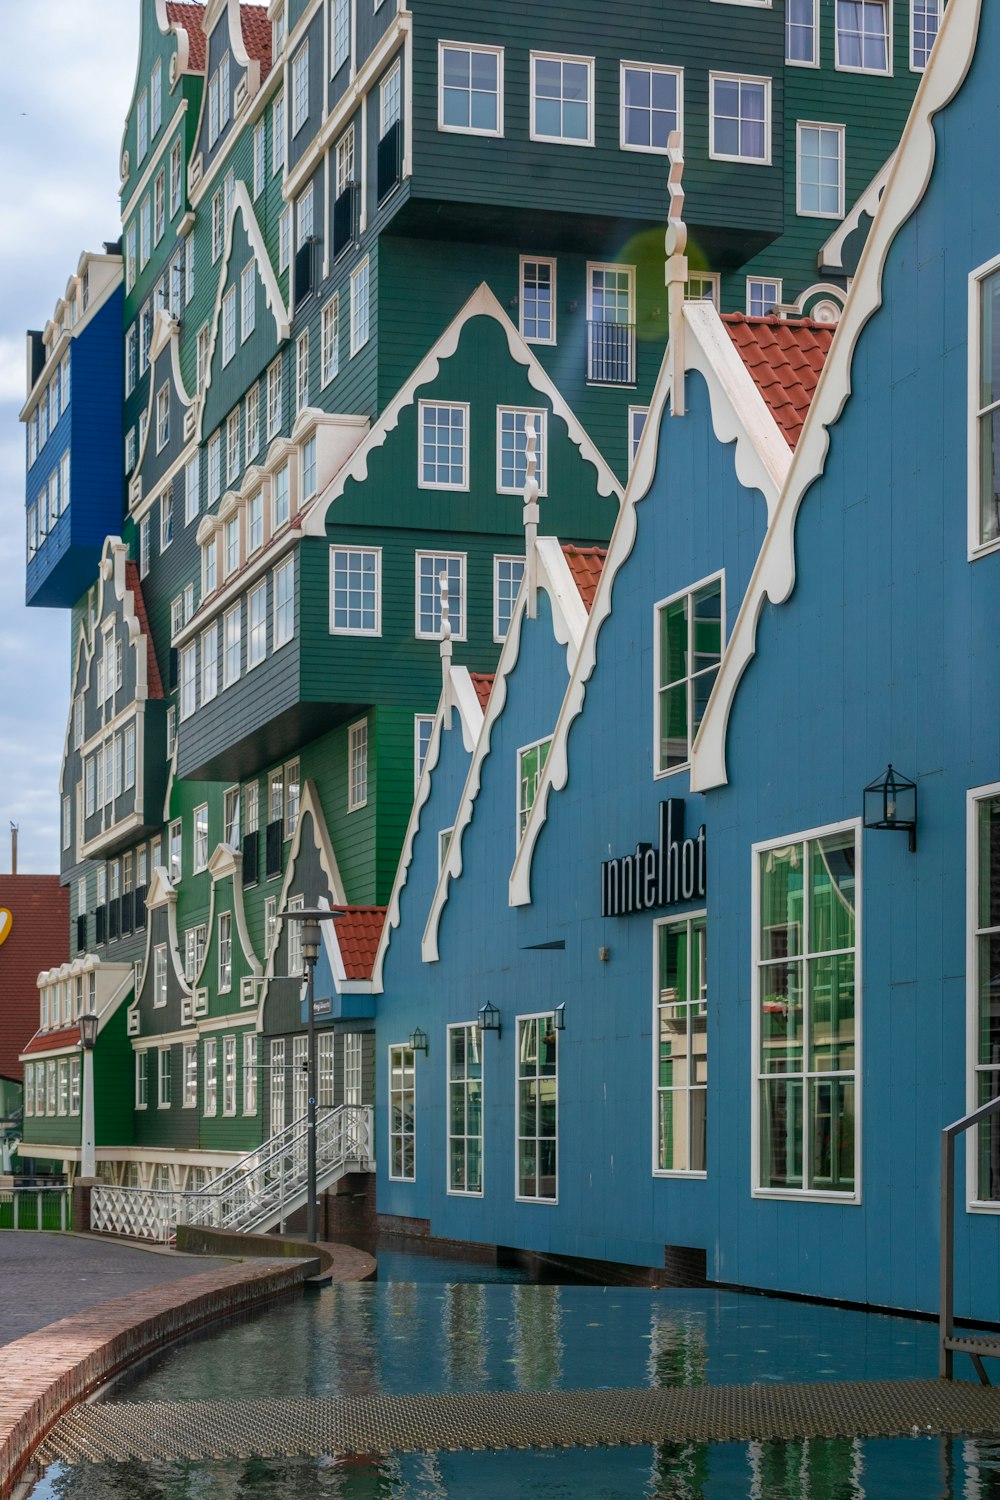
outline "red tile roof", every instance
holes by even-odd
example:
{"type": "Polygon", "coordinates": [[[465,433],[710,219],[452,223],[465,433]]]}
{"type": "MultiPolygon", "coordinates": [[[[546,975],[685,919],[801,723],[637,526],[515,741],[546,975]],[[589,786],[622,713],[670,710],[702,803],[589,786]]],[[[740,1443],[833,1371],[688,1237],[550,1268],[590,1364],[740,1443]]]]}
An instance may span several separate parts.
{"type": "Polygon", "coordinates": [[[126,586],[133,596],[135,613],[147,645],[147,679],[148,697],[162,700],[164,694],[147,614],[142,593],[138,567],[135,562],[127,561],[125,565],[126,575],[126,586]]]}
{"type": "Polygon", "coordinates": [[[17,1058],[37,1029],[39,1012],[37,977],[40,971],[60,965],[69,959],[69,890],[61,885],[58,876],[2,875],[0,879],[0,907],[11,911],[12,921],[7,938],[0,946],[0,1076],[18,1081],[22,1079],[22,1068],[17,1058]]]}
{"type": "Polygon", "coordinates": [[[588,614],[592,607],[607,554],[606,549],[598,547],[581,547],[570,544],[564,544],[562,550],[588,614]]]}
{"type": "Polygon", "coordinates": [[[484,674],[470,673],[471,680],[479,701],[481,709],[485,712],[494,681],[495,674],[484,674]]]}
{"type": "Polygon", "coordinates": [[[749,318],[739,313],[725,314],[722,319],[735,346],[790,447],[794,448],[798,440],[835,332],[834,327],[809,320],[787,320],[774,316],[749,318]]]}
{"type": "Polygon", "coordinates": [[[240,8],[243,39],[248,54],[251,58],[259,61],[261,65],[261,82],[268,76],[272,63],[272,30],[265,5],[249,4],[243,3],[240,8]]]}
{"type": "Polygon", "coordinates": [[[38,1032],[21,1051],[28,1054],[52,1051],[79,1044],[80,1037],[78,1024],[56,1031],[38,1032]]]}
{"type": "Polygon", "coordinates": [[[337,908],[342,914],[334,926],[347,980],[371,980],[376,955],[387,908],[356,906],[337,908]]]}
{"type": "Polygon", "coordinates": [[[168,22],[180,24],[187,31],[189,68],[194,71],[205,72],[207,41],[202,26],[204,8],[201,3],[192,3],[192,0],[167,0],[166,13],[168,22]]]}

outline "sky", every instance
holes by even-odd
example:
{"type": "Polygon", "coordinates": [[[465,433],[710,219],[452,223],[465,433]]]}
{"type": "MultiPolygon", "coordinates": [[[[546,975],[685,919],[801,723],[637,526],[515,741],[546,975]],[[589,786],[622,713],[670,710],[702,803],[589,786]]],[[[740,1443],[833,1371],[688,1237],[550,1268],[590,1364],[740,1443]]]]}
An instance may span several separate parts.
{"type": "Polygon", "coordinates": [[[24,430],[17,417],[25,398],[25,329],[43,328],[85,248],[100,250],[104,241],[119,237],[118,172],[123,123],[132,92],[138,43],[139,0],[0,0],[7,63],[0,95],[0,873],[10,870],[9,822],[19,824],[18,870],[27,874],[59,871],[59,773],[68,712],[70,644],[69,611],[25,607],[24,430]]]}

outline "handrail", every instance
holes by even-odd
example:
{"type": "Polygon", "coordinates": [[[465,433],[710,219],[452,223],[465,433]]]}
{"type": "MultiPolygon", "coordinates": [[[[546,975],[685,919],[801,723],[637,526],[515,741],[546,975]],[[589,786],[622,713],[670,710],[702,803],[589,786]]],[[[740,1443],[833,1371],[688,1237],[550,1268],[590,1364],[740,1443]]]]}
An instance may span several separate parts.
{"type": "MultiPolygon", "coordinates": [[[[1000,1095],[943,1129],[941,1133],[941,1203],[940,1254],[939,1355],[939,1378],[953,1379],[954,1350],[949,1346],[954,1334],[954,1202],[955,1140],[961,1135],[1000,1110],[1000,1095]]],[[[976,1355],[973,1360],[982,1379],[981,1369],[976,1355]]]]}

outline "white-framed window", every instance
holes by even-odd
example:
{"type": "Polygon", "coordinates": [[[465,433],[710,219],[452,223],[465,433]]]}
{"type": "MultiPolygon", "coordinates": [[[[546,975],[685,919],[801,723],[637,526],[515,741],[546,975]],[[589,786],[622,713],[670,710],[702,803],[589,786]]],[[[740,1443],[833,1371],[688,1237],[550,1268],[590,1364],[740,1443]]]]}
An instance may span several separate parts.
{"type": "Polygon", "coordinates": [[[188,524],[198,516],[200,509],[200,480],[201,470],[200,451],[196,451],[185,465],[184,478],[185,510],[185,524],[188,524]]]}
{"type": "Polygon", "coordinates": [[[207,868],[209,831],[208,824],[208,804],[204,803],[196,807],[193,814],[193,872],[197,873],[207,868]]]}
{"type": "Polygon", "coordinates": [[[439,41],[438,130],[498,137],[504,133],[504,48],[439,41]]]}
{"type": "Polygon", "coordinates": [[[171,705],[167,710],[166,741],[167,755],[168,760],[173,756],[176,745],[176,706],[171,705]]]}
{"type": "Polygon", "coordinates": [[[241,667],[242,627],[242,606],[241,602],[225,613],[224,621],[224,642],[223,687],[227,688],[239,679],[241,667]]]}
{"type": "Polygon", "coordinates": [[[63,796],[61,805],[62,817],[62,851],[69,850],[72,840],[72,818],[71,799],[63,796]]]}
{"type": "MultiPolygon", "coordinates": [[[[148,1108],[149,1060],[147,1049],[135,1052],[135,1106],[137,1110],[144,1110],[148,1108]]],[[[51,1075],[54,1082],[55,1070],[55,1064],[50,1062],[51,1075]]],[[[48,1113],[54,1113],[54,1108],[50,1108],[48,1113]]],[[[51,1103],[54,1107],[54,1098],[51,1103]]]]}
{"type": "Polygon", "coordinates": [[[224,798],[224,820],[223,831],[225,845],[234,850],[240,848],[240,822],[241,794],[239,785],[225,789],[224,798]]]}
{"type": "Polygon", "coordinates": [[[285,163],[286,156],[285,133],[285,120],[286,116],[284,92],[280,92],[275,98],[272,109],[272,175],[276,175],[282,171],[285,163]]]}
{"type": "Polygon", "coordinates": [[[594,59],[589,57],[565,56],[551,53],[531,52],[531,87],[530,136],[532,140],[590,146],[594,145],[594,59]]]}
{"type": "Polygon", "coordinates": [[[247,1033],[243,1038],[243,1103],[242,1112],[244,1116],[254,1116],[257,1112],[258,1039],[256,1035],[247,1033]]]}
{"type": "Polygon", "coordinates": [[[136,122],[137,150],[137,159],[140,163],[146,154],[149,142],[148,123],[148,91],[144,88],[138,96],[136,122]]]}
{"type": "Polygon", "coordinates": [[[306,122],[309,112],[309,42],[306,38],[293,59],[291,69],[292,109],[292,134],[296,135],[306,122]]]}
{"type": "Polygon", "coordinates": [[[890,0],[836,0],[836,67],[841,70],[883,74],[887,75],[892,73],[892,8],[890,0]]]}
{"type": "Polygon", "coordinates": [[[587,275],[588,361],[587,379],[595,383],[633,384],[635,380],[635,266],[588,262],[587,275]]]}
{"type": "Polygon", "coordinates": [[[266,121],[262,118],[255,127],[253,137],[253,194],[254,198],[258,197],[263,188],[266,174],[266,121]]]}
{"type": "Polygon", "coordinates": [[[282,364],[280,355],[267,367],[267,440],[269,441],[280,432],[282,417],[282,364]]]}
{"type": "Polygon", "coordinates": [[[167,1004],[167,948],[165,944],[159,944],[154,947],[153,956],[153,1008],[161,1008],[167,1004]]]}
{"type": "Polygon", "coordinates": [[[182,867],[182,821],[178,819],[169,824],[168,839],[169,867],[168,873],[171,883],[175,884],[181,879],[182,867]]]}
{"type": "Polygon", "coordinates": [[[527,343],[554,344],[556,340],[556,298],[557,264],[556,259],[520,256],[520,331],[527,343]]]}
{"type": "Polygon", "coordinates": [[[753,846],[753,1036],[755,1079],[754,1118],[754,1193],[856,1199],[860,1186],[859,1079],[856,1072],[856,1044],[860,1036],[860,874],[859,825],[857,821],[753,846]]]}
{"type": "Polygon", "coordinates": [[[401,66],[398,60],[380,84],[379,97],[380,139],[384,139],[392,127],[401,119],[401,66]]]}
{"type": "Polygon", "coordinates": [[[262,547],[264,539],[264,503],[262,490],[258,489],[248,500],[246,506],[246,534],[247,556],[251,556],[262,547]]]}
{"type": "Polygon", "coordinates": [[[222,432],[219,428],[210,438],[208,444],[208,497],[209,507],[215,504],[221,496],[222,488],[222,432]]]}
{"type": "Polygon", "coordinates": [[[279,216],[279,271],[286,271],[290,265],[291,253],[292,221],[292,206],[287,204],[279,216]]]}
{"type": "Polygon", "coordinates": [[[203,962],[207,939],[207,927],[204,923],[187,930],[184,935],[185,939],[185,963],[184,967],[185,979],[189,984],[193,984],[200,974],[203,962]]]}
{"type": "Polygon", "coordinates": [[[293,638],[294,634],[294,558],[289,558],[273,571],[273,598],[272,649],[277,650],[293,638]]]}
{"type": "Polygon", "coordinates": [[[284,788],[284,839],[289,840],[294,836],[298,819],[301,795],[301,774],[300,761],[296,759],[285,765],[284,788]]]}
{"type": "Polygon", "coordinates": [[[314,205],[315,197],[313,184],[311,181],[296,201],[297,225],[297,244],[300,249],[313,234],[314,228],[314,205]]]}
{"type": "Polygon", "coordinates": [[[968,473],[969,477],[969,559],[1000,547],[1000,374],[1000,267],[1000,255],[970,274],[969,282],[969,320],[968,339],[970,364],[968,473]]]}
{"type": "Polygon", "coordinates": [[[60,1058],[57,1063],[58,1089],[58,1103],[57,1112],[59,1116],[67,1116],[69,1112],[69,1058],[60,1058]]]}
{"type": "Polygon", "coordinates": [[[416,569],[416,637],[426,639],[441,639],[441,595],[440,580],[442,573],[447,576],[449,615],[452,637],[457,640],[465,640],[465,593],[466,555],[455,553],[432,553],[418,552],[415,559],[416,569]]]}
{"type": "Polygon", "coordinates": [[[213,1038],[206,1038],[204,1042],[204,1081],[203,1112],[205,1116],[211,1117],[217,1114],[217,1071],[218,1065],[217,1040],[213,1038]]]}
{"type": "Polygon", "coordinates": [[[446,862],[454,830],[454,826],[438,830],[437,871],[439,877],[446,862]]]}
{"type": "Polygon", "coordinates": [[[160,523],[161,539],[160,544],[161,554],[167,550],[173,540],[173,506],[172,489],[167,489],[160,498],[160,523]]]}
{"type": "MultiPolygon", "coordinates": [[[[967,964],[970,1108],[978,1108],[1000,1094],[1000,965],[994,962],[1000,954],[1000,783],[970,791],[968,799],[968,886],[969,956],[967,964]]],[[[1000,1207],[1000,1133],[995,1115],[969,1134],[969,1155],[967,1169],[967,1197],[971,1206],[1000,1207]]]]}
{"type": "Polygon", "coordinates": [[[251,260],[243,269],[241,276],[241,342],[246,340],[253,332],[255,328],[256,304],[256,270],[255,261],[251,260]]]}
{"type": "Polygon", "coordinates": [[[536,799],[538,788],[551,747],[551,736],[518,750],[517,827],[517,839],[519,843],[525,830],[530,813],[536,799]]]}
{"type": "Polygon", "coordinates": [[[483,1091],[482,1034],[478,1023],[448,1025],[448,1191],[452,1194],[481,1196],[483,1191],[483,1091]]]}
{"type": "Polygon", "coordinates": [[[255,383],[247,393],[244,403],[244,423],[246,460],[248,464],[258,454],[260,443],[260,390],[259,383],[255,383]]]}
{"type": "Polygon", "coordinates": [[[209,349],[210,331],[208,325],[204,324],[198,331],[196,349],[196,386],[199,393],[204,390],[208,372],[209,362],[209,349]]]}
{"type": "Polygon", "coordinates": [[[270,954],[274,944],[277,924],[277,904],[276,897],[270,896],[265,899],[265,908],[264,912],[265,920],[265,954],[270,954]]]}
{"type": "Polygon", "coordinates": [[[69,1112],[72,1117],[80,1115],[81,1091],[81,1058],[72,1056],[69,1061],[69,1085],[70,1089],[69,1112]]]}
{"type": "Polygon", "coordinates": [[[123,788],[127,791],[134,787],[136,771],[136,731],[134,723],[126,726],[123,735],[123,788]]]}
{"type": "Polygon", "coordinates": [[[217,537],[214,533],[202,546],[201,550],[202,564],[202,595],[203,599],[207,597],[217,588],[217,537]]]}
{"type": "Polygon", "coordinates": [[[493,640],[499,643],[506,639],[513,613],[514,605],[523,579],[525,562],[523,557],[502,555],[495,555],[493,561],[493,640]]]}
{"type": "Polygon", "coordinates": [[[797,211],[800,216],[842,218],[844,213],[845,143],[845,126],[799,121],[797,127],[797,211]]]}
{"type": "Polygon", "coordinates": [[[355,180],[355,131],[352,123],[337,142],[335,150],[336,184],[336,195],[339,199],[349,188],[355,180]]]}
{"type": "Polygon", "coordinates": [[[366,805],[368,798],[368,721],[365,719],[349,727],[348,761],[348,811],[358,810],[366,805]]]}
{"type": "Polygon", "coordinates": [[[231,1116],[236,1115],[237,1079],[236,1038],[233,1034],[223,1037],[223,1116],[231,1116]]]}
{"type": "Polygon", "coordinates": [[[238,404],[228,415],[226,423],[226,476],[228,485],[234,486],[239,475],[241,464],[240,441],[240,409],[238,404]]]}
{"type": "Polygon", "coordinates": [[[628,414],[628,435],[629,469],[630,471],[635,461],[648,415],[648,407],[630,406],[628,414]]]}
{"type": "Polygon", "coordinates": [[[785,60],[788,64],[814,67],[819,65],[819,0],[786,0],[785,21],[785,60]]]}
{"type": "Polygon", "coordinates": [[[497,489],[499,493],[523,494],[527,474],[527,425],[529,418],[533,420],[536,439],[536,475],[541,497],[547,494],[547,413],[544,409],[497,407],[497,489]]]}
{"type": "Polygon", "coordinates": [[[158,452],[169,443],[169,425],[170,399],[169,386],[166,382],[158,389],[156,401],[156,447],[158,452]]]}
{"type": "Polygon", "coordinates": [[[197,1108],[198,1100],[198,1043],[183,1044],[182,1055],[183,1086],[182,1107],[186,1109],[197,1108]]]}
{"type": "Polygon", "coordinates": [[[228,290],[223,299],[222,308],[222,362],[223,366],[227,365],[234,357],[236,349],[236,289],[234,285],[228,290]]]}
{"type": "Polygon", "coordinates": [[[230,578],[237,570],[240,562],[240,516],[238,511],[226,519],[223,525],[223,580],[230,578]]]}
{"type": "Polygon", "coordinates": [[[158,1080],[157,1103],[159,1109],[168,1109],[171,1105],[171,1047],[158,1047],[158,1066],[157,1070],[158,1080]]]}
{"type": "Polygon", "coordinates": [[[153,200],[153,244],[158,245],[163,236],[165,225],[166,191],[165,169],[161,169],[154,179],[153,200]]]}
{"type": "Polygon", "coordinates": [[[248,653],[247,670],[251,670],[266,659],[267,583],[264,581],[251,591],[248,597],[248,653]]]}
{"type": "Polygon", "coordinates": [[[550,1012],[538,1015],[517,1017],[516,1083],[518,1100],[516,1122],[516,1197],[520,1200],[556,1203],[558,1196],[558,1033],[554,1025],[555,1015],[550,1012]]]}
{"type": "Polygon", "coordinates": [[[703,1174],[706,1170],[707,1028],[706,925],[703,912],[655,922],[653,934],[654,1010],[654,1123],[653,1168],[655,1174],[703,1174]]]}
{"type": "Polygon", "coordinates": [[[309,330],[305,329],[299,336],[296,342],[296,364],[295,407],[296,415],[309,405],[309,330]]]}
{"type": "Polygon", "coordinates": [[[270,1098],[269,1102],[270,1122],[270,1131],[273,1136],[284,1128],[286,1108],[285,1099],[285,1063],[286,1051],[284,1039],[272,1041],[270,1045],[270,1098]]]}
{"type": "Polygon", "coordinates": [[[344,1095],[343,1102],[347,1105],[360,1105],[363,1101],[362,1095],[363,1037],[361,1033],[345,1033],[343,1040],[344,1095]]]}
{"type": "Polygon", "coordinates": [[[421,401],[419,405],[419,487],[425,489],[468,490],[469,403],[436,403],[421,401]]]}
{"type": "Polygon", "coordinates": [[[212,223],[211,228],[211,238],[212,260],[213,264],[217,262],[221,256],[224,247],[225,233],[224,210],[224,187],[219,187],[213,196],[211,206],[212,223]]]}
{"type": "Polygon", "coordinates": [[[389,1046],[389,1113],[390,1145],[389,1180],[416,1181],[415,1143],[416,1125],[415,1097],[416,1091],[415,1053],[409,1046],[389,1046]]]}
{"type": "Polygon", "coordinates": [[[180,685],[180,718],[183,722],[195,713],[197,705],[197,646],[193,643],[184,647],[180,653],[179,671],[180,685]]]}
{"type": "Polygon", "coordinates": [[[746,279],[746,314],[751,317],[761,317],[775,315],[782,300],[782,278],[772,278],[749,276],[746,279]]]}
{"type": "Polygon", "coordinates": [[[724,640],[724,598],[723,575],[718,574],[655,605],[655,660],[656,700],[654,719],[654,774],[659,776],[688,765],[692,746],[720,666],[724,640]]]}
{"type": "MultiPolygon", "coordinates": [[[[302,922],[296,918],[285,923],[288,933],[287,956],[288,974],[293,977],[300,977],[304,972],[304,965],[302,939],[302,922]]],[[[289,898],[287,904],[287,912],[298,912],[304,909],[304,896],[300,894],[289,898]]],[[[295,1108],[295,1114],[298,1118],[303,1111],[295,1108]]],[[[300,1039],[296,1038],[295,1043],[301,1044],[300,1039]]]]}
{"type": "Polygon", "coordinates": [[[710,157],[719,160],[739,161],[767,165],[771,160],[771,79],[764,77],[710,72],[710,157]]]}
{"type": "Polygon", "coordinates": [[[331,76],[335,75],[344,64],[349,60],[351,51],[351,0],[333,0],[331,67],[331,76]]]}
{"type": "Polygon", "coordinates": [[[435,715],[418,715],[414,719],[414,787],[418,784],[421,776],[429,747],[435,720],[435,715]]]}
{"type": "Polygon", "coordinates": [[[369,261],[367,255],[353,271],[350,278],[351,306],[351,357],[367,343],[370,333],[369,306],[369,261]]]}
{"type": "Polygon", "coordinates": [[[910,66],[913,71],[923,71],[929,59],[932,47],[939,29],[942,16],[943,0],[911,0],[910,23],[910,66]]]}
{"type": "Polygon", "coordinates": [[[623,61],[620,66],[621,107],[620,112],[620,145],[622,150],[666,154],[670,132],[683,129],[683,73],[681,69],[645,63],[623,61]]]}
{"type": "Polygon", "coordinates": [[[148,263],[151,251],[151,202],[148,194],[143,200],[140,207],[140,268],[144,268],[148,263]]]}
{"type": "Polygon", "coordinates": [[[335,293],[322,309],[321,320],[321,388],[325,388],[337,375],[339,368],[339,297],[335,293]]]}
{"type": "Polygon", "coordinates": [[[381,635],[381,548],[333,547],[330,551],[330,633],[346,635],[381,635]]]}
{"type": "Polygon", "coordinates": [[[232,913],[222,912],[218,919],[218,988],[220,993],[230,991],[232,983],[232,913]]]}

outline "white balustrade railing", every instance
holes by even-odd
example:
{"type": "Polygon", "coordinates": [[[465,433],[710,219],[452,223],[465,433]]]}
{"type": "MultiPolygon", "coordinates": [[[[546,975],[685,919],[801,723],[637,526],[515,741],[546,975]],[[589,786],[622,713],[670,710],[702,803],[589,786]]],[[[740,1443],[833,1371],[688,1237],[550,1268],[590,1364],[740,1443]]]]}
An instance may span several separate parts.
{"type": "MultiPolygon", "coordinates": [[[[94,1231],[168,1243],[174,1239],[177,1223],[246,1231],[271,1226],[299,1207],[306,1197],[308,1122],[305,1116],[292,1123],[199,1190],[186,1192],[95,1186],[91,1193],[91,1226],[94,1231]]],[[[373,1161],[373,1123],[371,1106],[345,1105],[320,1113],[317,1122],[317,1184],[320,1190],[348,1171],[369,1169],[373,1161]]]]}

